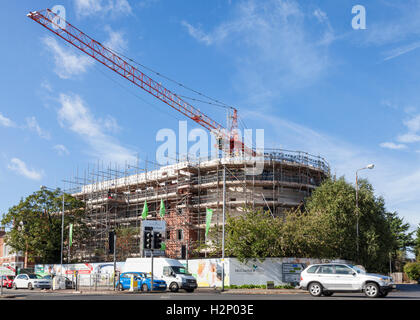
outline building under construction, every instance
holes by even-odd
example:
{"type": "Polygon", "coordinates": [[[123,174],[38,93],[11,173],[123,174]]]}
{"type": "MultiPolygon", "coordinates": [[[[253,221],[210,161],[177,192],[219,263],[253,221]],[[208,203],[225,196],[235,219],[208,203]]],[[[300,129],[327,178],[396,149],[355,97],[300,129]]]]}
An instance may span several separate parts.
{"type": "Polygon", "coordinates": [[[205,243],[206,208],[213,209],[211,228],[222,225],[223,187],[225,183],[225,211],[231,216],[240,215],[247,208],[267,210],[277,217],[286,209],[298,206],[329,174],[329,165],[323,158],[306,153],[281,150],[272,150],[264,155],[264,169],[258,174],[252,174],[254,162],[241,158],[225,158],[201,161],[197,160],[180,161],[172,165],[150,168],[150,163],[143,168],[127,165],[123,168],[109,166],[105,168],[99,164],[85,172],[82,177],[73,177],[71,182],[78,185],[77,190],[73,189],[73,195],[86,204],[86,221],[89,227],[90,236],[80,249],[72,254],[77,260],[92,261],[100,261],[109,260],[113,255],[108,255],[109,241],[109,231],[117,231],[117,258],[121,260],[129,257],[142,256],[142,240],[140,234],[143,207],[146,201],[148,208],[148,220],[161,219],[159,212],[162,199],[165,206],[166,236],[166,257],[181,258],[192,257],[194,249],[205,243]]]}
{"type": "Polygon", "coordinates": [[[142,211],[146,201],[149,209],[147,219],[160,219],[158,213],[162,200],[167,214],[163,218],[166,222],[166,256],[176,258],[189,257],[192,250],[205,242],[206,209],[213,209],[212,224],[213,228],[222,224],[222,207],[232,216],[238,215],[248,208],[268,210],[272,215],[281,215],[284,210],[299,205],[329,173],[329,167],[324,159],[301,152],[293,152],[282,150],[271,150],[263,155],[259,154],[253,146],[247,146],[238,133],[239,118],[237,109],[192,89],[118,53],[95,40],[67,21],[59,13],[49,9],[27,13],[28,17],[71,45],[98,62],[130,83],[202,127],[214,134],[219,149],[227,145],[227,157],[220,159],[179,161],[173,165],[151,167],[148,162],[141,168],[139,162],[134,166],[127,165],[123,168],[97,166],[83,175],[74,177],[69,182],[78,189],[71,193],[86,204],[86,222],[91,234],[72,256],[84,261],[109,260],[109,233],[114,230],[117,235],[117,259],[142,255],[142,241],[140,231],[142,211]],[[226,128],[186,100],[217,105],[226,109],[228,113],[228,123],[226,128]],[[180,89],[196,94],[199,99],[189,97],[181,92],[176,93],[144,73],[141,69],[145,69],[180,89]],[[263,170],[253,171],[254,155],[264,162],[263,170]],[[233,153],[251,156],[249,160],[232,157],[233,153]]]}

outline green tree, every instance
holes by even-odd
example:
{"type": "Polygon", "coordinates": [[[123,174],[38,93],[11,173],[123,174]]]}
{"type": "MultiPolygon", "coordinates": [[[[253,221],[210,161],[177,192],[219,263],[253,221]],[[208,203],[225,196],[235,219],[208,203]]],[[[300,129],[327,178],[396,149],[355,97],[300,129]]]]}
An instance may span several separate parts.
{"type": "Polygon", "coordinates": [[[140,234],[140,229],[135,227],[121,227],[116,229],[116,253],[120,259],[124,259],[128,257],[133,250],[133,248],[137,247],[136,240],[136,236],[140,234]]]}
{"type": "Polygon", "coordinates": [[[356,227],[357,221],[354,186],[346,182],[343,177],[339,179],[327,179],[306,199],[304,211],[294,210],[286,214],[285,224],[283,228],[283,250],[286,255],[327,258],[331,259],[338,258],[349,260],[362,264],[368,269],[374,271],[385,271],[394,239],[387,217],[383,199],[379,197],[375,197],[372,186],[365,180],[359,181],[359,199],[358,203],[359,225],[359,253],[357,253],[357,246],[356,227]]]}
{"type": "Polygon", "coordinates": [[[404,271],[411,280],[420,281],[420,262],[411,262],[404,265],[404,271]]]}
{"type": "Polygon", "coordinates": [[[417,261],[420,261],[420,223],[417,227],[416,232],[415,230],[416,235],[415,239],[413,241],[413,250],[417,261]]]}
{"type": "Polygon", "coordinates": [[[390,258],[392,262],[392,267],[393,271],[401,272],[406,259],[406,254],[409,249],[415,245],[413,237],[414,232],[409,233],[408,231],[410,227],[409,223],[404,223],[403,218],[398,217],[396,212],[389,212],[385,214],[390,228],[393,242],[390,254],[390,258]]]}
{"type": "MultiPolygon", "coordinates": [[[[61,245],[61,233],[62,195],[60,190],[50,191],[46,189],[41,189],[23,199],[16,205],[10,208],[6,214],[4,214],[1,222],[7,228],[6,243],[11,247],[14,252],[26,252],[28,258],[28,262],[51,263],[56,263],[60,261],[61,245]]],[[[83,239],[85,239],[87,229],[81,219],[84,213],[84,204],[68,194],[65,194],[64,199],[65,206],[64,233],[64,240],[68,239],[68,227],[71,222],[74,226],[73,231],[73,240],[75,247],[80,246],[83,239]]],[[[68,246],[64,246],[63,255],[66,250],[68,246]]]]}
{"type": "Polygon", "coordinates": [[[281,255],[280,245],[282,220],[279,218],[272,217],[270,213],[261,211],[253,211],[248,209],[244,215],[235,217],[227,216],[226,225],[225,252],[227,256],[235,256],[241,261],[246,261],[250,259],[257,259],[261,261],[268,257],[275,257],[281,255]]]}
{"type": "MultiPolygon", "coordinates": [[[[386,210],[384,198],[375,196],[373,188],[366,180],[359,180],[359,189],[358,212],[355,201],[355,187],[343,179],[326,179],[300,207],[287,211],[283,217],[272,217],[271,213],[247,209],[243,215],[232,217],[228,215],[225,228],[225,256],[233,256],[244,262],[250,259],[257,259],[261,261],[268,257],[305,257],[349,260],[364,266],[370,271],[388,272],[390,252],[405,256],[405,250],[412,245],[412,236],[408,231],[409,225],[399,218],[396,212],[391,213],[386,210]],[[357,248],[357,213],[359,217],[359,252],[357,248]]],[[[221,227],[211,229],[208,242],[196,249],[212,248],[210,255],[220,255],[221,249],[221,227]]]]}

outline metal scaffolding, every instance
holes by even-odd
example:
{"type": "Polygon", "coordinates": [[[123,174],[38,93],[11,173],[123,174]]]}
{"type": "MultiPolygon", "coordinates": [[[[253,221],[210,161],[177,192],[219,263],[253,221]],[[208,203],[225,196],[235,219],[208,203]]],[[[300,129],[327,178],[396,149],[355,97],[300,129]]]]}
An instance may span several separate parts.
{"type": "Polygon", "coordinates": [[[148,160],[138,161],[135,165],[127,164],[120,166],[110,163],[104,166],[103,162],[87,168],[80,177],[78,173],[65,182],[71,185],[72,195],[86,204],[85,220],[89,228],[90,236],[78,252],[73,252],[71,256],[80,261],[106,261],[112,257],[108,252],[108,235],[110,231],[117,231],[117,259],[140,256],[142,242],[140,237],[141,215],[146,200],[149,211],[148,219],[161,219],[159,215],[160,204],[163,199],[166,211],[165,220],[167,225],[166,240],[166,256],[173,258],[181,258],[190,257],[193,250],[205,242],[204,234],[207,208],[213,209],[212,226],[221,226],[223,173],[223,167],[226,167],[226,204],[229,215],[233,216],[242,214],[246,208],[269,210],[273,215],[280,216],[287,209],[298,206],[330,173],[328,164],[323,158],[302,152],[275,149],[267,151],[262,160],[264,164],[263,171],[255,175],[249,174],[248,169],[253,167],[254,162],[243,158],[199,159],[186,159],[170,165],[162,166],[148,160]]]}

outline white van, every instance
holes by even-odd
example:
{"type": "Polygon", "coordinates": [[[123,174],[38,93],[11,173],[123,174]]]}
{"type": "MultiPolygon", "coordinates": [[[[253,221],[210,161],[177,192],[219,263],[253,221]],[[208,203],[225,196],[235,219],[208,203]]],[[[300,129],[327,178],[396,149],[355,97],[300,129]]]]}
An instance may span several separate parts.
{"type": "MultiPolygon", "coordinates": [[[[154,277],[158,277],[166,282],[170,291],[176,292],[180,289],[184,289],[188,292],[193,292],[197,287],[197,281],[186,269],[182,263],[175,259],[163,258],[158,257],[153,259],[153,273],[154,277]]],[[[151,273],[151,258],[127,258],[122,272],[142,272],[151,273]]]]}

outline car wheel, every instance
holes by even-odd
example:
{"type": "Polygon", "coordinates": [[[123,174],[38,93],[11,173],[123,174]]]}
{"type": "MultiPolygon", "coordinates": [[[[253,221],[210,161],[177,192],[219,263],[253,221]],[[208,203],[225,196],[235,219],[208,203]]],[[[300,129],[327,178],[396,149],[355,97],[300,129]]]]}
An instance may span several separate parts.
{"type": "Polygon", "coordinates": [[[178,292],[179,288],[178,284],[176,282],[172,282],[169,287],[170,291],[173,292],[178,292]]]}
{"type": "Polygon", "coordinates": [[[380,292],[378,285],[376,283],[370,282],[365,285],[365,295],[370,298],[375,298],[379,296],[380,292]]]}
{"type": "Polygon", "coordinates": [[[379,293],[379,297],[383,298],[387,296],[389,292],[387,291],[382,291],[379,293]]]}
{"type": "Polygon", "coordinates": [[[309,292],[312,296],[316,297],[320,297],[322,294],[322,288],[321,284],[317,282],[314,282],[309,285],[309,292]]]}
{"type": "Polygon", "coordinates": [[[333,292],[329,291],[325,291],[324,293],[323,291],[323,295],[327,297],[329,297],[333,295],[333,292]]]}
{"type": "Polygon", "coordinates": [[[148,291],[148,287],[146,283],[144,283],[141,287],[141,291],[143,292],[147,292],[148,291]]]}
{"type": "Polygon", "coordinates": [[[186,289],[185,288],[186,292],[190,293],[194,292],[194,289],[186,289]]]}
{"type": "Polygon", "coordinates": [[[29,290],[33,290],[33,288],[32,283],[28,283],[28,288],[29,290]]]}
{"type": "Polygon", "coordinates": [[[13,283],[13,289],[17,290],[18,289],[16,283],[13,283]]]}
{"type": "Polygon", "coordinates": [[[123,285],[120,283],[117,285],[117,290],[120,291],[124,291],[123,285]]]}

